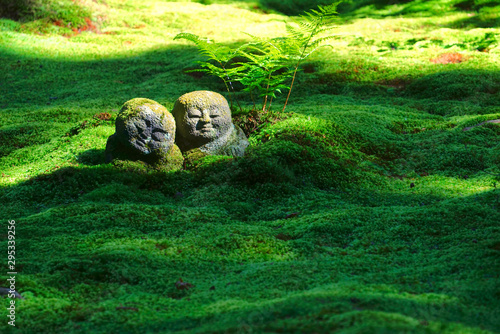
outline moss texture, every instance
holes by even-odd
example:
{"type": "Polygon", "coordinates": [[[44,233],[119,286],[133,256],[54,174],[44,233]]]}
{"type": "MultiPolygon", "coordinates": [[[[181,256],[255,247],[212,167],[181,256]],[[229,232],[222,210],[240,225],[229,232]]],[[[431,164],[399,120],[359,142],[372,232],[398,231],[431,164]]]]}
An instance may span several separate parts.
{"type": "Polygon", "coordinates": [[[191,106],[199,108],[208,108],[214,105],[221,106],[228,105],[226,99],[220,94],[215,92],[205,91],[197,91],[195,92],[187,93],[181,96],[177,101],[176,105],[178,105],[177,109],[174,105],[173,113],[176,117],[182,113],[182,109],[184,109],[188,106],[191,106]]]}

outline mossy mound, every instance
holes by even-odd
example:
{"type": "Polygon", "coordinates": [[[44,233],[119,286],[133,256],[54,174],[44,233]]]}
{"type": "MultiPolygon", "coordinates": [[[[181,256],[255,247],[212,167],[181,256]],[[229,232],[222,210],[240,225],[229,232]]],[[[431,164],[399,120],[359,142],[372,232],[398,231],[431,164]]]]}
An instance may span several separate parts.
{"type": "Polygon", "coordinates": [[[128,172],[139,173],[147,173],[157,171],[165,172],[178,170],[183,167],[184,159],[182,154],[180,150],[177,145],[173,145],[167,153],[163,159],[154,164],[149,164],[144,162],[140,160],[128,160],[122,157],[118,157],[112,161],[113,165],[118,168],[128,172]]]}
{"type": "Polygon", "coordinates": [[[64,0],[53,1],[43,0],[0,0],[0,18],[5,18],[23,23],[16,28],[21,31],[29,31],[39,33],[48,33],[53,32],[68,35],[87,30],[91,30],[95,31],[97,28],[94,24],[91,19],[94,13],[90,6],[84,2],[80,1],[64,0]]]}

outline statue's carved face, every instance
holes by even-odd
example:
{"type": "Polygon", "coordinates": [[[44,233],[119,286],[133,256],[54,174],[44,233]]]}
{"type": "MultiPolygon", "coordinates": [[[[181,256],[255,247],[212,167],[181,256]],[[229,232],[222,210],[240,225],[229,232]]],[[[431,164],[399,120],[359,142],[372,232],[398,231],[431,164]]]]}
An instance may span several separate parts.
{"type": "Polygon", "coordinates": [[[195,146],[204,144],[214,140],[222,136],[231,129],[232,123],[230,110],[226,100],[219,94],[206,91],[200,91],[189,93],[184,95],[177,101],[173,111],[177,125],[178,135],[195,146]]]}
{"type": "MultiPolygon", "coordinates": [[[[123,119],[119,117],[116,123],[116,132],[123,143],[132,148],[138,153],[145,155],[162,151],[168,151],[174,142],[175,122],[171,114],[165,111],[165,113],[158,113],[153,111],[152,108],[165,108],[158,104],[144,103],[143,104],[130,108],[134,114],[123,119]]],[[[135,101],[125,103],[125,109],[130,106],[127,103],[131,104],[135,101]]]]}
{"type": "Polygon", "coordinates": [[[158,115],[144,107],[138,107],[143,109],[137,117],[126,124],[126,129],[129,136],[128,140],[130,145],[139,151],[144,154],[149,154],[162,148],[167,150],[173,143],[172,135],[168,133],[167,128],[163,123],[159,115],[158,115]]]}

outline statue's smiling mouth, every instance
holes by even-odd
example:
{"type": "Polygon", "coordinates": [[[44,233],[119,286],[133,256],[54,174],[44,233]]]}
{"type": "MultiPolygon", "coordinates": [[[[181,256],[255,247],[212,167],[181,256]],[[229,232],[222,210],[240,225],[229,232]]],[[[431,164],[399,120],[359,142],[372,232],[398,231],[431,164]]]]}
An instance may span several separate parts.
{"type": "Polygon", "coordinates": [[[215,129],[211,126],[204,126],[200,128],[199,131],[202,132],[208,132],[213,130],[215,129]]]}

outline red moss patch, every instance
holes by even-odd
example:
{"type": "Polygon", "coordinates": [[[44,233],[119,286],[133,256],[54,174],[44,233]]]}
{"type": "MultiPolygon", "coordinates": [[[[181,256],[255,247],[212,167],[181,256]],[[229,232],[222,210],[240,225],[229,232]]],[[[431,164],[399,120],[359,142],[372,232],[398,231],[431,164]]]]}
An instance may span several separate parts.
{"type": "Polygon", "coordinates": [[[109,112],[101,112],[103,113],[95,114],[94,117],[95,119],[104,120],[111,120],[112,116],[109,112]]]}
{"type": "MultiPolygon", "coordinates": [[[[89,31],[97,34],[101,34],[101,32],[99,29],[91,19],[87,17],[84,18],[86,24],[80,27],[75,27],[71,29],[73,33],[65,34],[63,35],[66,37],[72,37],[77,35],[85,31],[89,31]]],[[[56,20],[53,24],[57,26],[63,27],[64,23],[60,20],[56,20]]]]}
{"type": "Polygon", "coordinates": [[[454,63],[452,64],[459,63],[464,62],[464,61],[468,60],[469,57],[462,55],[464,54],[456,53],[444,53],[446,54],[442,54],[436,58],[430,59],[431,62],[437,64],[447,64],[454,63]]]}

